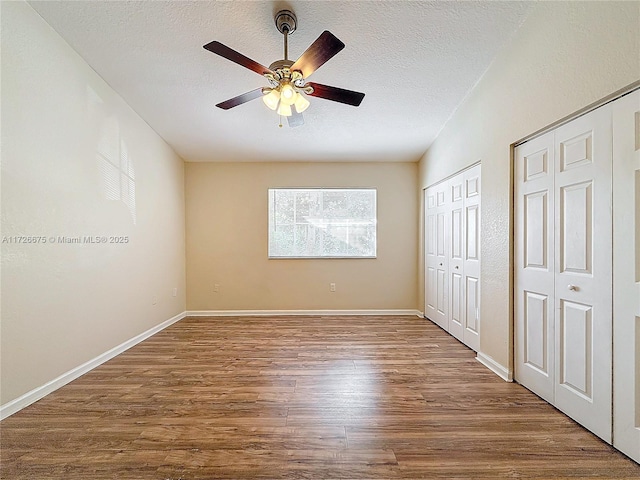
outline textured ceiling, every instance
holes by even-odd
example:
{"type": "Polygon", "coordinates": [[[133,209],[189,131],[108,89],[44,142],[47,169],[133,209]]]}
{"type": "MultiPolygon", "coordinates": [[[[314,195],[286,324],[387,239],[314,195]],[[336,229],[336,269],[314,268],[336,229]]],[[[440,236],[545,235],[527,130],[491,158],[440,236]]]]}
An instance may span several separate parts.
{"type": "Polygon", "coordinates": [[[313,1],[278,2],[248,1],[46,1],[28,2],[125,100],[187,161],[416,161],[424,153],[452,113],[485,71],[496,54],[508,42],[529,11],[532,3],[511,1],[435,2],[403,1],[313,1]],[[227,111],[215,107],[216,103],[267,84],[265,79],[251,71],[202,49],[203,45],[215,39],[266,66],[283,56],[283,36],[275,29],[273,14],[283,7],[294,11],[298,19],[298,30],[289,38],[289,57],[295,59],[325,30],[329,30],[346,44],[345,48],[311,76],[312,81],[366,93],[362,106],[357,108],[313,97],[301,128],[278,127],[278,117],[258,99],[227,111]]]}

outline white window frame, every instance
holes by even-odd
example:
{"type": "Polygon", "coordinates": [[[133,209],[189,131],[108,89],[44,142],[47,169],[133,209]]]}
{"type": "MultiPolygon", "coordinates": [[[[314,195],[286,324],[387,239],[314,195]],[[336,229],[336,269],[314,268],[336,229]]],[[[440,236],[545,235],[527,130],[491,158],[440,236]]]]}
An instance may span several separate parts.
{"type": "MultiPolygon", "coordinates": [[[[369,187],[283,187],[281,188],[269,188],[268,191],[268,259],[373,259],[377,258],[377,189],[369,187]],[[296,245],[296,225],[308,225],[308,222],[299,222],[295,212],[296,206],[296,202],[294,198],[294,217],[292,223],[276,225],[274,222],[276,217],[274,201],[275,192],[284,190],[293,191],[297,191],[304,193],[312,191],[318,192],[368,191],[373,193],[373,203],[374,219],[365,222],[366,225],[374,227],[374,242],[372,255],[355,255],[345,254],[333,255],[329,254],[311,255],[301,255],[294,252],[290,255],[277,254],[272,254],[272,235],[277,230],[278,226],[293,226],[293,245],[296,245]]],[[[315,221],[321,225],[329,225],[333,226],[346,227],[347,231],[347,238],[349,238],[349,231],[350,227],[363,226],[363,221],[355,221],[351,219],[329,219],[323,215],[323,217],[315,221]]],[[[315,233],[320,235],[319,243],[322,245],[324,241],[325,230],[321,227],[315,229],[315,233]]],[[[321,205],[321,209],[324,213],[324,205],[321,205]]]]}

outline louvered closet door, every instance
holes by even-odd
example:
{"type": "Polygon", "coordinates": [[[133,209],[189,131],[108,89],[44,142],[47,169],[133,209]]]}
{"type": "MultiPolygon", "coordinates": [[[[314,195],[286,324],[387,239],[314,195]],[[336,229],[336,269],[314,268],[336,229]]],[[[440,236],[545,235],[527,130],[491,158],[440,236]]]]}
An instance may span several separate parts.
{"type": "Polygon", "coordinates": [[[549,402],[554,402],[555,368],[554,312],[555,300],[554,243],[553,239],[554,175],[554,158],[553,133],[549,133],[517,147],[515,154],[515,218],[515,290],[514,297],[516,324],[515,347],[515,372],[516,380],[549,402]]]}

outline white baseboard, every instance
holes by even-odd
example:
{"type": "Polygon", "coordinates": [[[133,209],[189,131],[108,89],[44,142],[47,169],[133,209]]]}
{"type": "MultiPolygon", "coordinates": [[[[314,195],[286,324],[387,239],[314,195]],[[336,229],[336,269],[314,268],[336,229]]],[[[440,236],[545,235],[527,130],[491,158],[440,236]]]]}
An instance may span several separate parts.
{"type": "Polygon", "coordinates": [[[186,312],[183,312],[142,333],[109,350],[89,361],[65,373],[45,384],[32,390],[17,398],[5,404],[0,406],[0,420],[4,419],[37,401],[56,390],[123,352],[171,325],[182,319],[186,316],[186,312]]]}
{"type": "Polygon", "coordinates": [[[388,310],[368,310],[365,309],[361,310],[203,310],[187,311],[185,316],[194,317],[216,317],[239,316],[335,316],[348,315],[371,316],[408,316],[421,316],[417,310],[406,309],[388,310]]]}
{"type": "Polygon", "coordinates": [[[507,368],[502,365],[489,356],[481,352],[478,352],[476,359],[485,366],[493,372],[504,380],[508,382],[513,382],[513,377],[512,372],[507,368]]]}

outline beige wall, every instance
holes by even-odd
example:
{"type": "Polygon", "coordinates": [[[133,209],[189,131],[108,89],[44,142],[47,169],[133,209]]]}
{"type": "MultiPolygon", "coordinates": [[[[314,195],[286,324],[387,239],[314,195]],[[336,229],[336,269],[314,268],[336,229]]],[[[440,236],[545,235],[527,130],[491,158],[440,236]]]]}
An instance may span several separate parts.
{"type": "Polygon", "coordinates": [[[542,2],[537,5],[506,49],[497,57],[480,82],[459,108],[420,162],[420,189],[430,185],[477,161],[482,160],[482,194],[481,351],[503,366],[511,368],[512,328],[510,294],[510,237],[511,173],[510,144],[640,79],[640,2],[542,2]]]}
{"type": "Polygon", "coordinates": [[[417,301],[418,202],[417,163],[186,163],[187,310],[300,310],[333,309],[416,309],[417,301]],[[321,260],[267,259],[267,190],[271,187],[376,187],[378,208],[377,259],[327,259],[321,260]],[[329,292],[330,282],[336,283],[336,293],[329,292]],[[220,285],[218,293],[213,292],[214,283],[220,285]]]}
{"type": "Polygon", "coordinates": [[[1,404],[5,404],[185,310],[184,225],[184,164],[165,143],[25,2],[1,2],[2,148],[1,190],[2,238],[23,235],[45,237],[47,244],[20,244],[3,242],[1,273],[1,404]],[[128,236],[127,244],[58,244],[58,236],[104,236],[128,236]],[[132,175],[136,191],[121,191],[118,177],[109,175],[121,168],[132,175]],[[104,157],[128,166],[108,167],[104,157]]]}

